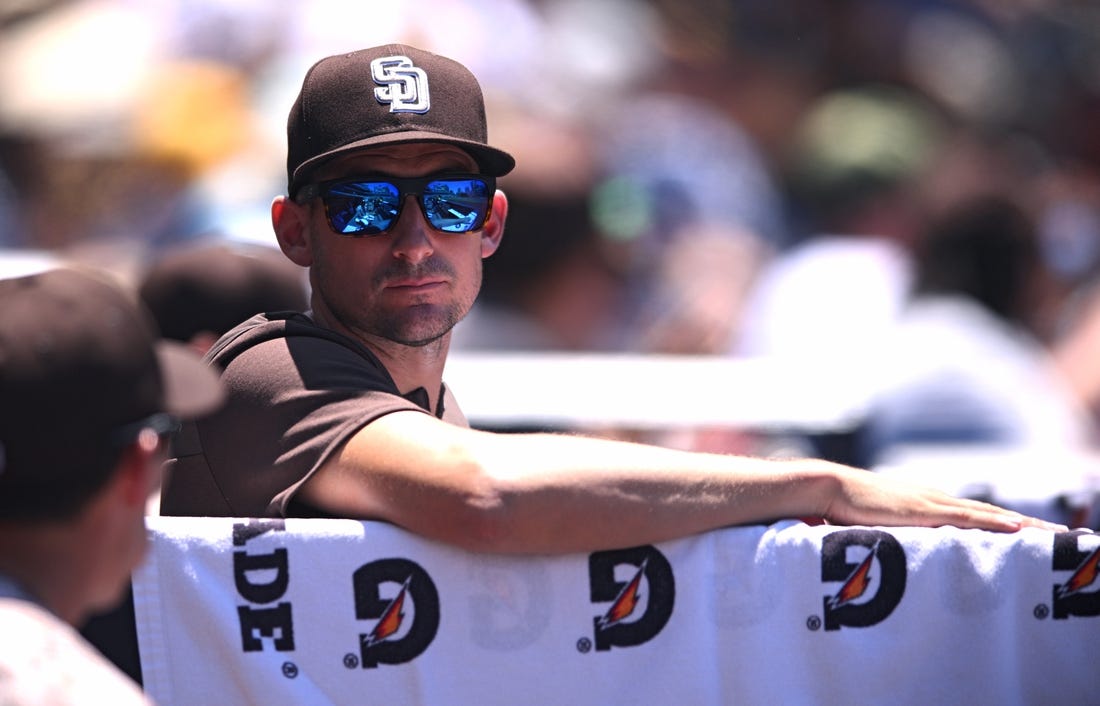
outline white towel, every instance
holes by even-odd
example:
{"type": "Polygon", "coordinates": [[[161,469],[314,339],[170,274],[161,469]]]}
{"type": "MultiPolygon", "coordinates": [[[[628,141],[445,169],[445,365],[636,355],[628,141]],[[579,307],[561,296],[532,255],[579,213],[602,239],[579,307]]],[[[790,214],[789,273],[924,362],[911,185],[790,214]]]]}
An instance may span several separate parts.
{"type": "Polygon", "coordinates": [[[247,521],[234,519],[150,517],[152,551],[133,581],[145,689],[161,704],[594,704],[977,704],[1098,703],[1097,653],[1100,646],[1100,580],[1095,573],[1100,537],[1089,533],[1054,534],[1037,530],[1008,534],[953,529],[812,527],[792,522],[728,529],[636,550],[553,557],[511,557],[471,554],[424,540],[385,524],[342,520],[247,521]],[[242,619],[256,627],[241,633],[242,619]]]}

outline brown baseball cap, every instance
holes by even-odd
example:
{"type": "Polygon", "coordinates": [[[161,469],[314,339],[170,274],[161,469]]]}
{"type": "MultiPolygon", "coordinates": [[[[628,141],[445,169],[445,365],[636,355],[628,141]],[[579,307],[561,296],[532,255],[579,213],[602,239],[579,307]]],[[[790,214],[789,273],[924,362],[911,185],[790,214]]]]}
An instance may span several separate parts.
{"type": "Polygon", "coordinates": [[[509,153],[488,145],[486,115],[482,91],[476,77],[461,63],[408,45],[392,44],[324,58],[310,67],[288,119],[288,192],[292,199],[317,167],[338,155],[384,145],[426,142],[454,144],[471,154],[485,175],[502,176],[513,170],[516,161],[509,153]]]}
{"type": "Polygon", "coordinates": [[[73,494],[72,488],[97,487],[97,480],[87,476],[108,473],[99,462],[135,437],[142,425],[155,426],[165,418],[194,418],[218,408],[225,395],[215,372],[183,344],[161,340],[150,316],[128,292],[102,272],[72,268],[58,268],[23,277],[0,280],[0,440],[0,517],[23,517],[50,513],[49,505],[73,494]]]}

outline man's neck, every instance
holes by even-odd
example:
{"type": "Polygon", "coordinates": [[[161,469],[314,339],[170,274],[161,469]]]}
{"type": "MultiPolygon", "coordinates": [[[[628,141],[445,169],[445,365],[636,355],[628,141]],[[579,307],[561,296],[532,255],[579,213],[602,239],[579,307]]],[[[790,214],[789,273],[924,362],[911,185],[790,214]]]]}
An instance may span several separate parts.
{"type": "Polygon", "coordinates": [[[422,387],[427,392],[429,401],[429,411],[434,412],[438,407],[443,375],[451,335],[449,332],[441,338],[423,346],[408,346],[385,340],[361,340],[381,361],[393,379],[399,391],[404,395],[422,387]]]}
{"type": "Polygon", "coordinates": [[[429,410],[433,412],[438,408],[444,368],[450,345],[451,331],[439,338],[422,346],[411,346],[349,329],[337,320],[323,312],[315,310],[307,313],[317,324],[341,333],[358,341],[369,349],[383,364],[401,394],[405,395],[421,387],[428,393],[429,410]]]}
{"type": "Polygon", "coordinates": [[[81,594],[84,577],[79,570],[79,562],[75,561],[68,544],[59,544],[56,539],[63,529],[50,529],[37,532],[25,531],[21,528],[5,532],[4,540],[0,544],[0,571],[8,577],[37,603],[70,624],[79,625],[87,615],[88,609],[81,594]]]}

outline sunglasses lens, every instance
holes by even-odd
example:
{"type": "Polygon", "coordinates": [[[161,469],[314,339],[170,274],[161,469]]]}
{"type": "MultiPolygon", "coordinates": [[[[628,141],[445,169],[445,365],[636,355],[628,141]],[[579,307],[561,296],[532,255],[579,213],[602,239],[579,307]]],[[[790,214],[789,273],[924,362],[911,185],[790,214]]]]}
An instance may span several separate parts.
{"type": "Polygon", "coordinates": [[[334,183],[322,196],[330,226],[337,234],[352,235],[372,235],[386,232],[394,225],[406,195],[398,185],[409,181],[410,193],[418,193],[424,216],[435,229],[446,232],[463,233],[481,229],[488,214],[494,186],[484,179],[463,177],[425,180],[399,180],[397,184],[386,181],[354,181],[334,183]]]}
{"type": "Polygon", "coordinates": [[[441,231],[462,233],[479,229],[483,225],[488,212],[491,198],[490,187],[484,180],[464,178],[462,179],[441,179],[429,182],[425,186],[422,198],[424,214],[433,227],[441,231]]]}
{"type": "Polygon", "coordinates": [[[382,233],[391,227],[398,214],[401,201],[400,193],[395,185],[385,182],[357,182],[337,185],[323,198],[330,225],[335,232],[341,234],[361,234],[368,235],[382,233]]]}

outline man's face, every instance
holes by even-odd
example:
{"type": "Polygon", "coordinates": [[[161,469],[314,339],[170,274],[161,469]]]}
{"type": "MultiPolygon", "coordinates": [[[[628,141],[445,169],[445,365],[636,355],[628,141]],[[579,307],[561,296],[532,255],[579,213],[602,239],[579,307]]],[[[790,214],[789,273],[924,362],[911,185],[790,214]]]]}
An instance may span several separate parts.
{"type": "MultiPolygon", "coordinates": [[[[356,238],[334,233],[328,224],[320,198],[309,202],[310,249],[312,254],[311,283],[315,292],[314,313],[334,320],[359,338],[389,341],[409,346],[422,346],[442,338],[469,311],[480,288],[482,274],[483,232],[447,233],[436,231],[428,224],[414,197],[405,199],[399,219],[387,233],[356,238]]],[[[324,166],[315,177],[315,181],[371,175],[414,177],[445,173],[475,173],[478,167],[466,152],[448,145],[429,143],[386,147],[349,155],[324,166]]]]}

